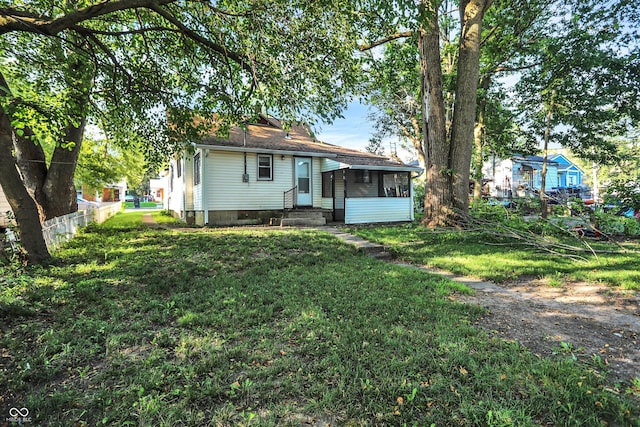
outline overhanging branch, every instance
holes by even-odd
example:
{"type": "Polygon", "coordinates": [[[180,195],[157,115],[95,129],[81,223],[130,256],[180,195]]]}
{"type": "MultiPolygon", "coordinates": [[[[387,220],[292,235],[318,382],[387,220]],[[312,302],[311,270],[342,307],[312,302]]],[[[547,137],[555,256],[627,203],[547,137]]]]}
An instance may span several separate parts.
{"type": "Polygon", "coordinates": [[[98,4],[79,9],[71,12],[59,18],[54,18],[44,15],[40,15],[27,12],[12,8],[0,8],[0,34],[18,31],[37,33],[48,35],[53,35],[70,28],[82,22],[98,17],[125,10],[156,7],[176,2],[176,0],[118,0],[114,1],[104,1],[98,4]]]}
{"type": "Polygon", "coordinates": [[[387,43],[391,41],[403,38],[407,38],[411,37],[416,33],[413,31],[407,31],[403,32],[398,32],[378,40],[366,45],[360,45],[359,50],[364,52],[372,49],[376,47],[387,43]]]}
{"type": "Polygon", "coordinates": [[[222,57],[230,59],[237,63],[246,71],[251,72],[253,77],[253,69],[249,63],[239,54],[236,52],[230,51],[225,47],[213,42],[209,39],[202,36],[189,28],[168,11],[156,5],[153,5],[148,8],[155,12],[177,28],[179,29],[182,34],[199,44],[221,55],[222,57]]]}

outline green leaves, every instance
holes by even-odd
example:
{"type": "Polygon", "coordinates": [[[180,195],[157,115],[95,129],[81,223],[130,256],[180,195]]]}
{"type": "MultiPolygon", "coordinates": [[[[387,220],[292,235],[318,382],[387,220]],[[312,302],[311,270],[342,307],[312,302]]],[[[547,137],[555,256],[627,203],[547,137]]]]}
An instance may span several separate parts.
{"type": "Polygon", "coordinates": [[[516,89],[520,95],[522,112],[529,126],[541,135],[545,122],[542,118],[553,104],[550,140],[569,148],[580,157],[606,163],[615,160],[615,148],[609,137],[626,133],[628,120],[638,115],[640,104],[628,100],[637,98],[639,93],[636,82],[630,78],[635,67],[637,46],[619,25],[620,16],[616,7],[623,2],[616,2],[612,8],[604,9],[597,3],[576,2],[576,6],[568,3],[560,15],[565,18],[555,19],[550,31],[544,34],[540,42],[540,54],[531,58],[532,66],[526,71],[516,89]]]}
{"type": "MultiPolygon", "coordinates": [[[[132,130],[149,141],[154,150],[167,151],[166,120],[157,120],[152,111],[161,112],[173,109],[187,109],[201,116],[219,115],[234,120],[254,113],[256,106],[267,106],[269,112],[288,120],[311,120],[318,116],[327,121],[332,120],[345,105],[345,97],[358,79],[358,62],[353,54],[357,38],[354,26],[357,16],[349,2],[231,1],[214,4],[198,2],[156,4],[144,8],[123,0],[112,13],[101,15],[98,8],[84,10],[81,21],[50,38],[45,31],[32,33],[19,31],[5,23],[0,25],[0,31],[9,31],[3,41],[10,59],[1,70],[7,78],[14,93],[24,101],[41,106],[39,119],[76,121],[79,116],[92,116],[116,142],[131,136],[132,130]],[[80,108],[72,99],[91,92],[91,108],[80,108]]],[[[50,15],[48,1],[12,4],[17,14],[50,15]]],[[[56,10],[60,25],[72,14],[94,2],[82,2],[56,10]]],[[[193,114],[172,126],[184,127],[191,124],[193,114]]]]}

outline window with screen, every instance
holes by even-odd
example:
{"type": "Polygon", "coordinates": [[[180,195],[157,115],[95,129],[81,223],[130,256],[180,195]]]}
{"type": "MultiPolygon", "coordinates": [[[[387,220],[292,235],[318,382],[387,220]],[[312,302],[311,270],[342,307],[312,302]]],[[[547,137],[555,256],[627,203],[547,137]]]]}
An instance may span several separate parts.
{"type": "Polygon", "coordinates": [[[273,156],[269,155],[259,154],[258,157],[258,180],[273,180],[273,156]]]}

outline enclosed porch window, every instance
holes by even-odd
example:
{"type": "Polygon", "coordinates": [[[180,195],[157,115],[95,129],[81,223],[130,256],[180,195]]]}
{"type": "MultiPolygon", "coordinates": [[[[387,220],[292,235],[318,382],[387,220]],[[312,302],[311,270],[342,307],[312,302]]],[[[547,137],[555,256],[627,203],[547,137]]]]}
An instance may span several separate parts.
{"type": "Polygon", "coordinates": [[[389,173],[381,172],[380,186],[379,197],[410,197],[410,174],[401,172],[389,173]]]}

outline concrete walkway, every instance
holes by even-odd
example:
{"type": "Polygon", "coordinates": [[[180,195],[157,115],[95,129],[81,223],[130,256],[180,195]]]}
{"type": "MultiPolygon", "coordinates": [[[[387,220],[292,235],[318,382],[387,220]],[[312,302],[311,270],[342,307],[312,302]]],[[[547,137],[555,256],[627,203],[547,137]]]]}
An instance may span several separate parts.
{"type": "Polygon", "coordinates": [[[453,281],[464,284],[473,289],[485,292],[500,292],[503,288],[493,283],[467,277],[457,276],[451,273],[444,271],[423,266],[420,266],[394,261],[392,254],[387,251],[384,245],[372,242],[362,238],[340,230],[335,227],[328,226],[319,228],[317,230],[329,232],[344,242],[353,246],[367,254],[376,258],[392,262],[397,265],[400,265],[409,268],[416,268],[445,277],[453,281]]]}
{"type": "Polygon", "coordinates": [[[333,226],[327,226],[325,227],[318,227],[317,230],[327,232],[335,236],[344,242],[351,245],[364,252],[376,258],[383,259],[388,259],[392,257],[386,250],[384,245],[372,242],[346,232],[344,232],[333,226]]]}

